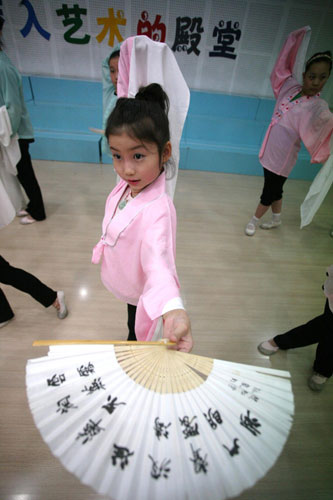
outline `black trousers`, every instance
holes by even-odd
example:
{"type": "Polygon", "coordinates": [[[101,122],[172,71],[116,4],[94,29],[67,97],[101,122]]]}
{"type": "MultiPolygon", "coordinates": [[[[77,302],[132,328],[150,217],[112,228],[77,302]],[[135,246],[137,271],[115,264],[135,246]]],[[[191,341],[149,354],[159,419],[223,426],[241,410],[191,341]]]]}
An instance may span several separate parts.
{"type": "Polygon", "coordinates": [[[26,210],[33,218],[39,221],[44,220],[46,217],[44,205],[41,190],[34,172],[29,151],[29,144],[30,140],[26,139],[19,139],[19,143],[21,154],[21,158],[16,167],[18,172],[17,176],[29,200],[26,210]]]}
{"type": "Polygon", "coordinates": [[[283,190],[283,186],[287,179],[287,178],[276,174],[264,168],[263,167],[264,175],[264,185],[260,200],[261,204],[265,206],[270,206],[274,201],[278,201],[282,198],[283,190]]]}
{"type": "Polygon", "coordinates": [[[297,327],[289,331],[284,334],[275,336],[274,340],[280,349],[288,349],[306,346],[318,343],[315,360],[313,367],[314,371],[326,377],[331,377],[333,373],[333,314],[329,307],[328,300],[326,300],[325,308],[323,314],[311,320],[307,323],[297,327]]]}
{"type": "Polygon", "coordinates": [[[136,311],[137,307],[133,305],[129,304],[127,304],[128,314],[128,321],[127,325],[128,325],[129,332],[127,340],[130,341],[136,341],[137,339],[135,333],[135,323],[136,311]]]}
{"type": "MultiPolygon", "coordinates": [[[[29,294],[37,301],[45,307],[48,307],[53,304],[57,297],[57,292],[50,288],[33,275],[21,269],[12,266],[0,255],[0,283],[13,286],[15,288],[21,291],[29,294]]],[[[7,321],[12,318],[14,314],[3,291],[0,288],[0,323],[7,321]]]]}

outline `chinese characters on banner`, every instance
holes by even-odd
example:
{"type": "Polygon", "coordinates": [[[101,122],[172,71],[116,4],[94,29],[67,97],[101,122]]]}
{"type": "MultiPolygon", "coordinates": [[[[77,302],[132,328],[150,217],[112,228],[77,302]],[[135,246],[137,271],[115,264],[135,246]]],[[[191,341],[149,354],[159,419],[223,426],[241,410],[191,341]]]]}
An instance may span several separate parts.
{"type": "Polygon", "coordinates": [[[82,26],[83,22],[81,19],[81,15],[86,16],[88,9],[80,8],[78,4],[74,4],[72,8],[68,8],[67,4],[63,4],[61,9],[56,10],[57,16],[61,16],[65,19],[62,22],[65,27],[70,26],[72,27],[64,33],[64,38],[68,43],[79,44],[84,44],[89,43],[91,37],[87,34],[81,36],[74,36],[77,32],[82,26]]]}
{"type": "MultiPolygon", "coordinates": [[[[54,15],[60,18],[65,30],[63,36],[66,43],[84,45],[91,43],[91,35],[86,32],[86,21],[89,14],[88,9],[81,7],[79,3],[63,3],[61,8],[55,9],[54,15]]],[[[202,35],[205,31],[203,17],[191,17],[185,16],[175,18],[175,32],[172,50],[198,56],[201,54],[200,45],[202,35]]],[[[232,59],[236,59],[236,42],[240,41],[242,32],[238,21],[221,19],[215,26],[212,33],[206,33],[207,39],[211,38],[212,50],[208,52],[209,57],[216,57],[232,59]]],[[[96,17],[96,23],[101,29],[95,40],[100,44],[106,39],[109,46],[113,47],[126,38],[125,29],[127,22],[124,11],[110,6],[107,10],[107,18],[101,11],[101,17],[96,17]]],[[[155,41],[166,42],[167,27],[159,13],[153,15],[144,9],[137,23],[136,35],[145,35],[155,41]]],[[[53,35],[41,26],[38,17],[38,13],[34,7],[33,0],[23,0],[22,4],[27,10],[27,18],[25,26],[19,31],[24,38],[30,35],[32,28],[36,29],[40,36],[49,41],[53,35]]]]}
{"type": "Polygon", "coordinates": [[[47,40],[49,40],[51,36],[51,34],[45,30],[43,29],[38,20],[34,9],[30,1],[28,0],[22,0],[22,5],[24,5],[27,9],[28,13],[28,17],[25,25],[20,31],[21,33],[24,38],[28,36],[33,26],[35,27],[39,34],[47,40]]]}
{"type": "Polygon", "coordinates": [[[203,21],[201,17],[194,18],[186,17],[177,17],[176,22],[176,31],[175,40],[171,50],[178,51],[184,51],[188,54],[194,52],[197,57],[200,53],[198,46],[201,40],[201,35],[205,29],[202,26],[202,21],[203,21]]]}
{"type": "Polygon", "coordinates": [[[115,17],[113,8],[108,8],[108,18],[97,18],[97,25],[104,25],[104,27],[100,34],[96,38],[99,43],[101,43],[109,31],[108,45],[112,47],[118,42],[120,42],[124,39],[120,33],[118,26],[126,26],[127,21],[124,17],[124,13],[121,9],[117,11],[117,16],[115,17]],[[115,38],[118,40],[115,42],[115,38]]]}
{"type": "Polygon", "coordinates": [[[165,24],[160,22],[161,20],[161,16],[157,14],[155,20],[153,26],[148,19],[149,15],[147,11],[143,11],[141,14],[141,18],[138,22],[137,27],[137,35],[145,35],[155,41],[161,42],[165,42],[166,36],[166,28],[165,24]]]}

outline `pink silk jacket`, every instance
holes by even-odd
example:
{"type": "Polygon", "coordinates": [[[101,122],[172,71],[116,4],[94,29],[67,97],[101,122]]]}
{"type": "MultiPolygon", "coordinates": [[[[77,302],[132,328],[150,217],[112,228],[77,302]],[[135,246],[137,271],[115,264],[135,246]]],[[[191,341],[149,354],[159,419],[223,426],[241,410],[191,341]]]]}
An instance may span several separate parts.
{"type": "Polygon", "coordinates": [[[180,286],[177,275],[175,261],[176,223],[176,212],[172,201],[165,191],[165,173],[163,172],[156,180],[138,195],[121,211],[113,218],[115,211],[127,185],[125,181],[121,180],[110,194],[106,202],[105,214],[102,226],[103,235],[93,251],[92,262],[96,264],[102,259],[101,270],[101,279],[106,288],[122,301],[137,306],[135,330],[138,340],[151,340],[158,320],[161,315],[164,306],[169,300],[180,296],[179,290],[180,286]]]}
{"type": "Polygon", "coordinates": [[[326,161],[330,153],[330,148],[329,144],[333,129],[333,115],[330,111],[327,103],[317,95],[312,97],[304,96],[291,102],[292,98],[300,92],[302,87],[292,75],[298,51],[309,28],[305,27],[291,33],[288,37],[281,51],[271,74],[271,82],[274,94],[277,100],[272,118],[259,153],[259,159],[264,168],[287,178],[296,162],[302,140],[311,156],[311,163],[322,163],[326,161]]]}

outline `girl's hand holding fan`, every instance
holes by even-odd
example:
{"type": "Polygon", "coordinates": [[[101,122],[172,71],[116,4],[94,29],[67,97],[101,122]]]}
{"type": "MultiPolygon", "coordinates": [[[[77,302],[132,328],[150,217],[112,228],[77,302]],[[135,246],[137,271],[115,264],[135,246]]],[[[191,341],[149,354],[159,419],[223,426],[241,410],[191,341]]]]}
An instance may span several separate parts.
{"type": "Polygon", "coordinates": [[[193,347],[193,339],[192,337],[190,320],[185,310],[181,309],[176,309],[168,312],[163,315],[163,338],[167,338],[172,342],[178,344],[173,348],[179,351],[186,352],[190,352],[193,347]]]}

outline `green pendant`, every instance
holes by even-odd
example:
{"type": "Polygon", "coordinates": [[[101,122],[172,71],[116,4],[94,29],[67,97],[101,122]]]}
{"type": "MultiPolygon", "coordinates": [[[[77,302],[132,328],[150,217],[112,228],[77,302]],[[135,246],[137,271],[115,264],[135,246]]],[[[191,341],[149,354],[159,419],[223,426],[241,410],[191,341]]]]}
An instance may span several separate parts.
{"type": "Polygon", "coordinates": [[[122,211],[123,207],[124,209],[127,203],[127,200],[125,199],[124,199],[119,203],[118,207],[120,211],[121,209],[122,211]]]}

